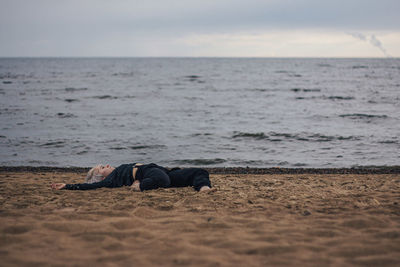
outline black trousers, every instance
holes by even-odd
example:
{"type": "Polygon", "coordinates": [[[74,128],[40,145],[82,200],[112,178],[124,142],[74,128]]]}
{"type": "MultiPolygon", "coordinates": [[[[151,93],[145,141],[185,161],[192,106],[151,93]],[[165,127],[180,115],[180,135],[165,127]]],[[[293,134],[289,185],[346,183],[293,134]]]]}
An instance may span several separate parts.
{"type": "Polygon", "coordinates": [[[159,168],[149,168],[144,172],[142,181],[140,186],[141,190],[149,190],[158,188],[163,187],[163,188],[174,187],[182,187],[193,186],[195,190],[199,191],[202,186],[207,186],[212,187],[209,178],[209,174],[206,170],[199,168],[185,168],[181,169],[177,168],[166,172],[159,168]]]}

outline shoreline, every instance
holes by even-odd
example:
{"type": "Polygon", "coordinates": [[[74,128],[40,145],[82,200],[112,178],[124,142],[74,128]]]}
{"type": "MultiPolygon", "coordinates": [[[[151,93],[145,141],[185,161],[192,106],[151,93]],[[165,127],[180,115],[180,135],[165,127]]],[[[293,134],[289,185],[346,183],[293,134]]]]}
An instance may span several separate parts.
{"type": "MultiPolygon", "coordinates": [[[[266,168],[244,167],[200,167],[207,170],[211,174],[283,174],[400,174],[400,166],[359,166],[361,167],[345,168],[284,168],[276,167],[266,168]]],[[[65,167],[43,166],[0,166],[0,172],[65,172],[80,173],[87,172],[91,167],[65,167]]]]}

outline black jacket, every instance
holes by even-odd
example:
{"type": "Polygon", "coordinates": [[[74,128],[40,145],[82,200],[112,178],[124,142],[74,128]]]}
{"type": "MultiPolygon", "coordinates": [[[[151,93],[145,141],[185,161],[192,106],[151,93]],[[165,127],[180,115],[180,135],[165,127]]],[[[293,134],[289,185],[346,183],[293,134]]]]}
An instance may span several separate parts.
{"type": "MultiPolygon", "coordinates": [[[[86,190],[95,189],[103,187],[114,188],[116,187],[129,186],[133,184],[134,180],[132,172],[135,166],[135,162],[130,164],[124,164],[119,166],[110,174],[103,180],[99,182],[88,184],[90,183],[72,184],[67,184],[63,189],[70,190],[86,190]]],[[[168,174],[169,170],[163,167],[157,165],[153,163],[142,165],[137,166],[138,170],[136,173],[136,180],[142,181],[145,173],[147,169],[153,168],[157,168],[163,170],[168,174]]],[[[152,189],[150,188],[146,188],[146,182],[145,184],[141,184],[140,189],[143,190],[152,189]]]]}

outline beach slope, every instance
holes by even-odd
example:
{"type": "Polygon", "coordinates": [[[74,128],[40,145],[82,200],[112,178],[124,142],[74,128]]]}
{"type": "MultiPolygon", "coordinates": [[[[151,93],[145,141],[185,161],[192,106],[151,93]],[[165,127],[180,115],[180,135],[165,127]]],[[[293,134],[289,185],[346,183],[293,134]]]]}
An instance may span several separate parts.
{"type": "Polygon", "coordinates": [[[189,265],[208,266],[400,266],[400,174],[218,174],[211,174],[211,180],[216,191],[209,193],[198,193],[191,188],[173,188],[142,192],[132,192],[127,187],[112,189],[105,188],[91,191],[50,190],[51,182],[73,183],[82,181],[83,172],[53,170],[28,172],[2,170],[0,174],[0,248],[1,266],[151,266],[185,266],[189,265]]]}

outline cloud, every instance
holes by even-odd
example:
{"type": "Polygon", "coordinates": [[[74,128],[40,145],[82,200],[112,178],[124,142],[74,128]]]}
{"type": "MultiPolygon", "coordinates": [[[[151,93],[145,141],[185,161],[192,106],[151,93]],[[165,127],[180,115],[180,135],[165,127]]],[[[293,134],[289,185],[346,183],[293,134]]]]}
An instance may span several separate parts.
{"type": "Polygon", "coordinates": [[[359,39],[363,41],[367,41],[367,38],[364,34],[360,33],[350,33],[348,34],[354,37],[354,38],[359,39]]]}
{"type": "Polygon", "coordinates": [[[400,8],[400,0],[383,0],[379,1],[363,0],[322,1],[318,0],[249,0],[245,1],[237,0],[166,0],[162,1],[146,0],[134,0],[128,1],[116,0],[112,1],[100,0],[72,0],[64,1],[38,0],[32,1],[10,0],[2,0],[2,8],[0,12],[0,22],[7,23],[24,24],[30,27],[45,27],[49,23],[59,26],[91,25],[106,29],[108,28],[138,31],[142,29],[148,31],[159,29],[172,32],[225,32],[238,30],[282,29],[317,28],[343,29],[356,31],[367,30],[400,29],[400,18],[397,13],[400,8]],[[24,23],[31,22],[30,26],[24,23]]]}

